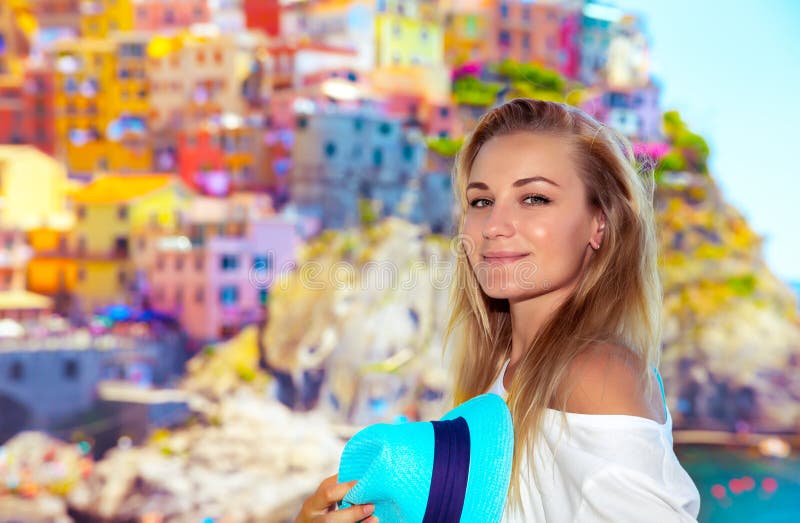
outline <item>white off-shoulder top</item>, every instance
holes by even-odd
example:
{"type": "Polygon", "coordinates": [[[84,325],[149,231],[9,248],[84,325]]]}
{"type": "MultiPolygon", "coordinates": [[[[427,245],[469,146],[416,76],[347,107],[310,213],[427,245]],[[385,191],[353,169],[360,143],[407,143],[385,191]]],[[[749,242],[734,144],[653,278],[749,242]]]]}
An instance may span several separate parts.
{"type": "MultiPolygon", "coordinates": [[[[654,367],[664,403],[666,421],[663,425],[647,418],[629,415],[603,415],[566,413],[567,423],[559,440],[561,412],[549,408],[545,410],[540,434],[534,449],[535,458],[532,463],[528,454],[523,455],[521,484],[523,497],[523,515],[513,511],[507,506],[501,521],[505,523],[537,522],[576,523],[612,522],[627,523],[695,522],[699,511],[700,497],[695,484],[677,459],[673,449],[672,420],[664,398],[663,381],[654,367]],[[537,472],[540,483],[538,488],[530,475],[537,472]]],[[[508,398],[503,381],[508,360],[489,392],[508,398]]]]}

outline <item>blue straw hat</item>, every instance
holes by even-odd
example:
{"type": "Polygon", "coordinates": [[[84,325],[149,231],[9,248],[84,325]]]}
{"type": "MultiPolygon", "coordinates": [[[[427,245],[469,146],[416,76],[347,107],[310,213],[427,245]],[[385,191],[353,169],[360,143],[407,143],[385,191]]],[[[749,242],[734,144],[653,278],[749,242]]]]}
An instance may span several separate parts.
{"type": "Polygon", "coordinates": [[[509,486],[513,451],[513,430],[511,416],[505,401],[496,394],[484,394],[473,398],[445,414],[440,421],[371,425],[358,432],[348,441],[341,456],[338,478],[339,482],[359,480],[339,504],[342,509],[355,504],[373,503],[375,507],[374,515],[383,523],[497,523],[502,515],[509,486]]]}

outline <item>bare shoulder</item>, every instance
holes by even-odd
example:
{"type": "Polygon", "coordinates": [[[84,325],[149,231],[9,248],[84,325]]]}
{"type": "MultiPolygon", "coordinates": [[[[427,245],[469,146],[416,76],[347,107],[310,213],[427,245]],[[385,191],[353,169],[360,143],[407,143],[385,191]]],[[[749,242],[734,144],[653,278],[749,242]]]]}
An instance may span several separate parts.
{"type": "Polygon", "coordinates": [[[660,423],[664,423],[663,404],[657,386],[651,395],[647,398],[645,384],[641,377],[642,363],[636,354],[624,346],[607,343],[599,343],[591,346],[583,353],[574,359],[562,383],[562,390],[567,396],[566,411],[571,412],[589,414],[623,414],[648,418],[660,423]]]}

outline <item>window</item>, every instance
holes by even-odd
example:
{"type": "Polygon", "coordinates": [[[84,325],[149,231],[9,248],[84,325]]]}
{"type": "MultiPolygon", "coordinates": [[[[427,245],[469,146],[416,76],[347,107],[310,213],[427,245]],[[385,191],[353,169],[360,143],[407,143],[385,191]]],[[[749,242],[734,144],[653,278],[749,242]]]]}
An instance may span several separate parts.
{"type": "Polygon", "coordinates": [[[509,7],[506,2],[502,2],[499,7],[500,8],[500,12],[501,18],[505,19],[508,18],[509,12],[509,7]]]}
{"type": "Polygon", "coordinates": [[[272,257],[270,253],[266,255],[258,255],[254,256],[253,263],[253,269],[258,272],[265,271],[269,271],[272,266],[272,257]]]}
{"type": "Polygon", "coordinates": [[[76,215],[78,220],[81,221],[85,219],[86,217],[86,207],[82,205],[79,205],[76,210],[76,215]]]}
{"type": "Polygon", "coordinates": [[[268,289],[264,288],[260,289],[259,290],[259,302],[262,306],[266,306],[268,299],[269,294],[268,293],[268,289]]]}
{"type": "Polygon", "coordinates": [[[86,272],[85,267],[81,266],[79,266],[77,270],[77,272],[76,276],[77,280],[81,282],[85,281],[86,277],[86,272]]]}
{"type": "Polygon", "coordinates": [[[179,272],[183,270],[184,264],[184,256],[181,254],[177,254],[175,260],[175,270],[179,272]]]}
{"type": "Polygon", "coordinates": [[[530,20],[530,7],[526,5],[527,6],[523,6],[522,11],[522,18],[525,22],[530,20]]]}
{"type": "Polygon", "coordinates": [[[447,107],[442,107],[439,112],[441,117],[445,118],[449,116],[449,108],[447,107]]]}
{"type": "Polygon", "coordinates": [[[509,32],[504,30],[499,32],[498,40],[500,45],[502,46],[506,46],[506,47],[511,45],[511,37],[509,32]]]}
{"type": "Polygon", "coordinates": [[[373,152],[373,166],[378,167],[382,166],[382,160],[383,158],[382,149],[378,148],[375,148],[373,152]]]}
{"type": "Polygon", "coordinates": [[[21,381],[24,377],[25,372],[24,371],[24,367],[21,361],[15,361],[9,369],[9,379],[12,381],[21,381]]]}
{"type": "Polygon", "coordinates": [[[356,131],[360,131],[363,129],[364,123],[364,122],[362,118],[355,118],[354,121],[354,127],[356,131]]]}
{"type": "Polygon", "coordinates": [[[121,236],[114,239],[114,256],[120,258],[124,258],[128,257],[129,253],[129,241],[128,237],[121,236]]]}
{"type": "Polygon", "coordinates": [[[165,256],[161,254],[157,256],[156,261],[156,266],[157,270],[162,271],[165,267],[165,261],[166,263],[165,256]]]}
{"type": "Polygon", "coordinates": [[[405,161],[409,162],[413,160],[414,156],[414,149],[412,145],[410,144],[404,144],[403,147],[402,154],[405,161]]]}
{"type": "Polygon", "coordinates": [[[336,150],[336,145],[332,142],[328,142],[325,146],[324,151],[325,149],[325,155],[329,158],[333,158],[335,154],[336,150]]]}
{"type": "Polygon", "coordinates": [[[119,220],[123,221],[127,220],[129,216],[128,207],[125,205],[120,205],[117,210],[117,215],[119,220]]]}
{"type": "Polygon", "coordinates": [[[379,132],[383,135],[390,135],[392,128],[391,130],[391,126],[388,122],[384,122],[380,124],[379,128],[379,132]]]}
{"type": "Polygon", "coordinates": [[[219,298],[222,305],[233,305],[237,303],[238,299],[238,287],[232,285],[228,286],[224,286],[220,288],[220,294],[219,298]]]}
{"type": "Polygon", "coordinates": [[[63,374],[64,378],[72,381],[76,380],[79,376],[79,372],[80,368],[77,360],[73,359],[69,359],[64,361],[63,370],[63,374]]]}
{"type": "Polygon", "coordinates": [[[85,237],[82,236],[78,238],[77,249],[77,253],[80,257],[81,256],[85,255],[86,249],[86,241],[85,237]]]}
{"type": "Polygon", "coordinates": [[[120,270],[117,275],[118,284],[121,286],[125,286],[127,284],[128,280],[127,274],[124,270],[120,270]]]}
{"type": "Polygon", "coordinates": [[[194,299],[195,303],[200,304],[204,302],[205,294],[204,290],[205,291],[204,287],[196,287],[194,295],[194,299]]]}
{"type": "Polygon", "coordinates": [[[184,291],[182,286],[177,286],[175,290],[175,306],[178,307],[182,306],[184,297],[184,291]]]}
{"type": "Polygon", "coordinates": [[[234,270],[238,268],[239,261],[237,256],[233,255],[222,255],[220,259],[220,266],[223,271],[230,270],[234,270]]]}
{"type": "Polygon", "coordinates": [[[204,258],[199,254],[195,256],[194,262],[194,266],[196,271],[200,272],[203,270],[204,266],[204,258]]]}
{"type": "Polygon", "coordinates": [[[530,35],[526,33],[525,32],[522,36],[522,48],[526,50],[530,49],[530,35]]]}

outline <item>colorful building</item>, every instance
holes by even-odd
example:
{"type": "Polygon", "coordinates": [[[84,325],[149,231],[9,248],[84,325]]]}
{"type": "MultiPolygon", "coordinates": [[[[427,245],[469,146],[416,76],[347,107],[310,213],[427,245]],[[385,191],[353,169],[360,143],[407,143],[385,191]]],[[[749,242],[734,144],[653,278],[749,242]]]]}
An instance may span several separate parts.
{"type": "Polygon", "coordinates": [[[127,32],[114,34],[111,38],[115,44],[114,74],[107,102],[112,119],[105,130],[105,135],[108,148],[108,170],[114,172],[147,172],[152,168],[153,162],[151,146],[148,131],[148,124],[150,89],[146,68],[146,50],[152,37],[146,33],[127,32]]]}
{"type": "Polygon", "coordinates": [[[628,89],[648,86],[650,79],[649,46],[642,19],[631,15],[626,15],[621,18],[613,28],[611,39],[609,46],[604,78],[604,84],[611,89],[628,89]]]}
{"type": "Polygon", "coordinates": [[[25,287],[25,277],[27,266],[32,254],[32,251],[26,240],[25,232],[17,228],[3,227],[0,230],[0,295],[4,292],[15,290],[23,290],[25,287]]]}
{"type": "Polygon", "coordinates": [[[67,207],[67,196],[72,184],[69,180],[62,164],[33,147],[24,146],[0,146],[0,197],[4,203],[0,212],[0,222],[3,226],[26,230],[37,227],[46,226],[68,227],[71,223],[71,214],[67,207]]]}
{"type": "Polygon", "coordinates": [[[55,154],[55,117],[53,75],[51,71],[42,65],[31,60],[19,63],[16,72],[4,75],[0,74],[0,143],[15,144],[30,144],[50,155],[55,154]]]}
{"type": "Polygon", "coordinates": [[[146,175],[108,175],[99,177],[72,195],[76,219],[70,240],[70,250],[77,265],[75,296],[82,301],[81,306],[85,312],[114,303],[130,303],[137,291],[135,284],[134,250],[139,246],[132,245],[131,238],[137,231],[147,228],[158,228],[167,233],[174,230],[178,223],[178,213],[185,206],[188,194],[182,183],[173,175],[150,174],[146,175]]]}
{"type": "Polygon", "coordinates": [[[81,10],[80,8],[81,0],[31,0],[30,2],[39,27],[47,29],[53,28],[69,30],[73,35],[79,35],[81,27],[81,10]]]}
{"type": "Polygon", "coordinates": [[[207,195],[222,196],[232,192],[263,190],[267,188],[265,165],[265,145],[263,139],[263,129],[259,126],[254,126],[242,118],[231,114],[226,114],[219,118],[214,118],[201,129],[184,131],[179,134],[178,159],[179,170],[181,177],[187,185],[207,195]]]}
{"type": "Polygon", "coordinates": [[[82,2],[80,7],[81,19],[81,36],[91,38],[104,38],[115,32],[129,31],[134,29],[134,0],[91,0],[82,2]]]}
{"type": "Polygon", "coordinates": [[[71,41],[61,41],[54,46],[55,79],[56,137],[59,156],[63,158],[70,172],[88,175],[98,170],[105,171],[109,169],[111,162],[106,133],[110,123],[117,117],[113,111],[116,78],[115,57],[116,47],[113,41],[106,39],[82,39],[71,41]]]}
{"type": "Polygon", "coordinates": [[[134,29],[142,31],[162,33],[186,28],[194,24],[204,24],[210,22],[210,12],[207,0],[172,0],[168,2],[161,0],[136,0],[134,6],[134,29]]]}
{"type": "Polygon", "coordinates": [[[281,27],[281,8],[279,0],[243,0],[243,8],[246,25],[247,28],[260,30],[270,36],[279,36],[281,27]]]}
{"type": "Polygon", "coordinates": [[[403,203],[420,174],[424,161],[424,144],[421,139],[403,128],[401,120],[384,117],[371,111],[337,111],[333,109],[297,115],[293,154],[293,168],[290,185],[291,199],[300,212],[319,219],[325,227],[336,228],[357,225],[361,219],[358,202],[360,198],[374,200],[381,208],[379,214],[388,215],[410,213],[412,209],[405,209],[403,203]]]}
{"type": "Polygon", "coordinates": [[[199,33],[170,37],[154,37],[147,49],[147,75],[150,87],[150,106],[149,121],[151,130],[156,131],[168,126],[179,129],[191,129],[205,124],[209,118],[228,112],[241,115],[245,106],[240,91],[244,76],[237,66],[238,51],[234,38],[226,35],[211,36],[199,33]]]}
{"type": "Polygon", "coordinates": [[[185,220],[181,236],[162,236],[147,278],[151,285],[150,302],[153,308],[177,316],[182,326],[191,337],[200,340],[216,340],[232,336],[244,325],[261,321],[270,289],[280,272],[293,268],[299,239],[292,223],[254,208],[256,201],[245,202],[237,195],[229,200],[196,199],[185,220]]]}
{"type": "Polygon", "coordinates": [[[590,85],[596,84],[604,79],[604,72],[608,56],[608,52],[615,25],[624,16],[624,12],[615,6],[590,0],[586,4],[582,10],[580,44],[580,69],[579,78],[581,82],[590,85]]]}
{"type": "MultiPolygon", "coordinates": [[[[16,278],[23,281],[13,287],[18,289],[26,288],[36,293],[54,294],[62,290],[68,290],[74,282],[75,269],[74,262],[68,257],[66,236],[73,223],[72,213],[67,207],[67,198],[73,184],[69,179],[62,164],[31,146],[0,146],[0,196],[4,203],[0,217],[0,224],[9,231],[16,231],[20,234],[27,233],[25,240],[13,240],[14,245],[26,245],[32,250],[26,257],[26,267],[16,267],[21,271],[16,278]]],[[[9,259],[19,258],[15,255],[9,259]]]]}
{"type": "Polygon", "coordinates": [[[660,90],[657,84],[650,85],[628,89],[601,89],[588,96],[579,106],[600,121],[616,129],[629,138],[639,141],[658,141],[662,139],[662,111],[660,105],[660,90]]]}
{"type": "Polygon", "coordinates": [[[494,26],[493,49],[492,58],[497,61],[508,58],[521,63],[534,63],[564,73],[570,72],[574,75],[576,66],[575,61],[578,50],[577,31],[581,2],[573,0],[563,0],[552,2],[530,2],[522,0],[501,0],[496,3],[491,16],[494,26]]]}
{"type": "Polygon", "coordinates": [[[439,67],[444,64],[444,41],[442,28],[439,24],[418,18],[391,13],[381,13],[376,15],[376,58],[375,67],[396,66],[428,66],[439,67]]]}
{"type": "MultiPolygon", "coordinates": [[[[33,292],[51,296],[68,295],[74,290],[76,284],[77,268],[76,262],[71,258],[68,246],[70,233],[68,228],[44,227],[31,228],[28,232],[27,241],[33,251],[31,260],[29,260],[26,281],[26,288],[33,292]]],[[[57,312],[65,313],[65,310],[57,310],[57,312]]],[[[56,304],[56,308],[60,309],[60,304],[56,304]]]]}
{"type": "Polygon", "coordinates": [[[492,35],[490,34],[491,20],[488,2],[473,2],[469,3],[453,2],[445,12],[444,21],[444,39],[445,59],[448,64],[459,65],[469,61],[484,61],[489,60],[492,48],[490,44],[492,35]]]}

